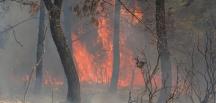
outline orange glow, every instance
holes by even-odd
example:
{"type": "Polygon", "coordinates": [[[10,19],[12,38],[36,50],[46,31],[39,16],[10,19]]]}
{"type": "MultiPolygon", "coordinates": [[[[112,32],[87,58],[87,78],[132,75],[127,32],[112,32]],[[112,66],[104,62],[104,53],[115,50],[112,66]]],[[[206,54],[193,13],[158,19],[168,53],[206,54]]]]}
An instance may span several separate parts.
{"type": "Polygon", "coordinates": [[[130,10],[131,12],[132,13],[129,12],[125,9],[121,9],[121,15],[124,20],[125,18],[125,22],[126,21],[133,24],[134,25],[138,24],[139,23],[141,22],[138,20],[142,20],[143,18],[143,14],[140,8],[138,7],[137,6],[134,10],[130,10]]]}
{"type": "Polygon", "coordinates": [[[58,88],[64,85],[64,83],[63,79],[61,79],[48,73],[48,71],[45,71],[43,82],[43,86],[44,85],[48,87],[51,87],[58,88]]]}
{"type": "MultiPolygon", "coordinates": [[[[94,84],[109,85],[111,79],[113,66],[113,37],[112,39],[113,32],[112,23],[112,19],[111,19],[107,17],[101,16],[97,18],[97,34],[95,40],[92,44],[93,45],[100,45],[100,48],[96,50],[96,53],[92,53],[87,46],[87,44],[83,41],[79,39],[77,35],[82,34],[85,32],[84,28],[80,27],[78,27],[77,32],[72,32],[72,38],[77,41],[72,43],[73,50],[73,58],[75,62],[79,77],[81,83],[84,84],[94,84]]],[[[118,86],[121,87],[129,87],[131,82],[132,76],[132,72],[134,69],[134,80],[133,85],[138,86],[143,86],[144,84],[141,72],[136,67],[134,59],[136,56],[133,52],[128,46],[127,48],[127,41],[128,41],[124,31],[120,31],[120,67],[118,86]]],[[[45,72],[45,74],[43,84],[46,86],[53,86],[58,87],[63,85],[64,81],[55,77],[51,75],[47,72],[45,72]]],[[[128,22],[134,25],[139,23],[139,21],[132,15],[122,8],[121,11],[121,22],[128,22]]],[[[140,19],[143,19],[143,14],[139,11],[141,11],[137,6],[133,12],[133,14],[136,16],[140,19]]],[[[27,81],[29,77],[24,77],[27,81]]],[[[94,49],[94,46],[91,47],[94,49]]]]}
{"type": "MultiPolygon", "coordinates": [[[[55,76],[52,75],[47,72],[49,71],[45,71],[44,75],[43,76],[43,82],[42,82],[45,87],[49,87],[58,88],[62,87],[64,84],[64,82],[62,78],[55,76]]],[[[25,75],[21,77],[21,81],[25,83],[29,82],[30,78],[30,76],[29,75],[25,75]]],[[[31,78],[34,80],[35,80],[35,78],[31,78]]]]}
{"type": "Polygon", "coordinates": [[[79,68],[78,70],[80,81],[85,82],[92,83],[90,82],[97,81],[96,75],[94,75],[94,70],[95,72],[94,68],[95,68],[94,60],[94,56],[89,53],[84,44],[83,44],[79,41],[78,40],[75,44],[76,47],[73,48],[73,54],[76,61],[76,65],[78,69],[79,68]]]}
{"type": "MultiPolygon", "coordinates": [[[[97,37],[95,41],[92,45],[99,44],[101,47],[97,53],[91,53],[86,46],[87,46],[83,41],[79,40],[73,43],[73,54],[81,83],[96,84],[109,84],[111,79],[112,74],[113,56],[113,46],[112,33],[113,33],[111,24],[112,20],[106,17],[98,17],[97,36],[97,37]]],[[[130,86],[130,84],[132,76],[132,70],[135,69],[134,85],[139,86],[140,86],[144,85],[142,76],[140,72],[136,67],[134,59],[135,56],[131,50],[126,46],[127,39],[123,31],[120,34],[120,71],[118,85],[120,87],[126,87],[130,86]]],[[[134,18],[124,10],[121,10],[121,17],[128,19],[129,20],[134,22],[131,23],[135,24],[140,22],[133,20],[134,18]]],[[[135,15],[139,17],[141,19],[143,15],[139,13],[135,13],[135,15]]],[[[72,33],[73,39],[74,39],[78,38],[76,33],[72,33]]],[[[138,8],[135,12],[139,11],[138,8]]]]}

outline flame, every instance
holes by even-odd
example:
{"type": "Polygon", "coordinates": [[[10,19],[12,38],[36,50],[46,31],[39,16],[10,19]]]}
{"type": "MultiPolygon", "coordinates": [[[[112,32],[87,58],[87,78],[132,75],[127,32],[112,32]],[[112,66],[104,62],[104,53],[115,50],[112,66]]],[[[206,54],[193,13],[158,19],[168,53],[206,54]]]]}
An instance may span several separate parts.
{"type": "MultiPolygon", "coordinates": [[[[102,84],[106,85],[110,83],[111,78],[112,74],[113,56],[113,45],[112,34],[113,32],[111,26],[111,19],[107,17],[102,16],[97,18],[98,23],[97,28],[97,36],[95,42],[92,44],[94,45],[96,44],[101,46],[100,50],[95,51],[98,53],[91,53],[87,47],[87,45],[77,37],[78,34],[82,34],[85,30],[81,27],[80,28],[76,30],[80,32],[73,32],[71,37],[77,41],[73,43],[73,56],[79,76],[81,83],[94,84],[102,84]]],[[[131,79],[134,78],[133,84],[137,86],[144,86],[143,77],[139,69],[137,69],[135,63],[134,59],[135,55],[134,55],[133,51],[128,48],[126,43],[128,38],[125,35],[124,31],[121,31],[120,36],[120,72],[119,76],[118,85],[120,87],[126,87],[131,86],[131,79]]],[[[138,24],[140,20],[137,20],[137,18],[142,19],[143,17],[143,13],[141,13],[141,9],[137,6],[133,11],[134,16],[133,14],[132,16],[128,11],[123,8],[121,10],[121,17],[123,20],[123,22],[129,22],[134,25],[138,24]]],[[[64,85],[64,80],[50,74],[46,71],[44,77],[43,84],[48,87],[52,86],[53,87],[59,87],[63,85],[64,85]]],[[[26,75],[22,77],[23,82],[24,81],[29,81],[29,77],[30,76],[26,75]]]]}
{"type": "MultiPolygon", "coordinates": [[[[75,60],[81,83],[95,84],[109,84],[111,79],[112,74],[113,56],[113,52],[112,33],[111,22],[109,18],[102,16],[97,19],[98,23],[97,30],[97,37],[94,43],[95,44],[101,45],[101,49],[95,53],[91,53],[86,46],[86,44],[80,40],[77,41],[73,43],[73,55],[75,60]]],[[[118,83],[119,88],[120,87],[126,87],[130,86],[130,82],[132,77],[132,71],[135,70],[134,85],[139,86],[140,86],[144,85],[142,76],[138,68],[137,70],[135,64],[133,57],[134,58],[135,56],[131,50],[126,46],[127,39],[124,33],[122,31],[120,34],[120,75],[118,83]]],[[[127,20],[131,19],[133,24],[136,24],[140,22],[132,16],[133,15],[127,13],[123,8],[121,11],[121,17],[124,18],[124,16],[127,20]]],[[[137,9],[133,12],[137,17],[142,18],[143,15],[140,13],[136,13],[141,9],[137,9]]],[[[73,38],[77,39],[77,33],[72,33],[73,38]]]]}
{"type": "MultiPolygon", "coordinates": [[[[112,74],[113,56],[113,44],[112,35],[113,33],[111,23],[111,19],[107,17],[102,16],[97,18],[98,25],[97,26],[97,36],[93,45],[100,45],[100,49],[96,51],[98,53],[91,53],[86,44],[77,37],[78,34],[82,34],[85,30],[81,27],[80,28],[76,30],[81,32],[73,32],[71,37],[77,41],[73,43],[73,55],[81,83],[86,84],[84,83],[91,84],[99,84],[106,85],[110,83],[111,78],[112,74]]],[[[140,70],[136,68],[135,62],[134,59],[135,55],[131,49],[127,47],[127,38],[124,32],[125,31],[121,31],[120,36],[120,72],[119,76],[118,85],[120,87],[127,87],[131,85],[132,78],[134,78],[134,80],[133,84],[137,86],[142,86],[144,85],[142,76],[140,70]]],[[[140,8],[136,7],[133,11],[134,16],[133,14],[132,16],[128,11],[123,8],[121,8],[121,19],[125,22],[129,22],[134,25],[138,24],[139,20],[136,19],[138,18],[142,19],[143,15],[144,14],[140,12],[140,8]],[[137,18],[133,17],[136,16],[137,18]]],[[[58,87],[63,86],[64,82],[63,80],[58,78],[58,77],[53,76],[46,71],[45,74],[43,82],[44,85],[49,87],[51,86],[58,87]]],[[[27,81],[29,80],[29,76],[28,75],[23,77],[23,81],[27,81]]]]}
{"type": "Polygon", "coordinates": [[[60,78],[52,75],[48,73],[50,72],[46,71],[45,72],[43,81],[43,85],[45,85],[47,87],[51,87],[58,88],[64,85],[64,83],[63,79],[60,78]]]}
{"type": "MultiPolygon", "coordinates": [[[[45,71],[43,78],[42,84],[46,87],[60,88],[61,87],[64,85],[64,82],[62,78],[58,77],[55,75],[55,76],[50,74],[48,71],[45,71]]],[[[29,83],[30,77],[30,75],[26,75],[28,74],[21,76],[21,80],[25,85],[28,81],[29,83]]],[[[31,78],[34,80],[35,80],[35,78],[31,78]]]]}
{"type": "Polygon", "coordinates": [[[128,10],[131,12],[127,12],[129,11],[123,8],[121,10],[121,17],[126,21],[133,24],[134,25],[138,24],[139,22],[140,24],[140,20],[142,20],[144,16],[143,15],[142,11],[140,7],[136,7],[135,9],[128,10]]]}
{"type": "Polygon", "coordinates": [[[90,82],[97,81],[97,79],[95,75],[94,74],[95,69],[94,71],[95,66],[94,61],[94,56],[91,54],[89,52],[84,44],[79,41],[77,42],[76,42],[75,46],[77,47],[73,48],[73,52],[75,60],[76,60],[77,68],[79,68],[78,70],[80,77],[79,76],[80,80],[80,81],[84,82],[88,82],[88,83],[90,82]]]}

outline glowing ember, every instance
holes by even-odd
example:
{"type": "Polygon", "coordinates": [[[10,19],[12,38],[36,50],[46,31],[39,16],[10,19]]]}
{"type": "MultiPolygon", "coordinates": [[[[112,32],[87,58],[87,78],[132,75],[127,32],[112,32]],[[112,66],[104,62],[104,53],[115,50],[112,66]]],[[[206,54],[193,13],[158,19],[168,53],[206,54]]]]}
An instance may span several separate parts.
{"type": "MultiPolygon", "coordinates": [[[[46,87],[51,87],[58,88],[64,85],[64,83],[63,79],[60,79],[60,77],[57,77],[52,75],[47,72],[49,71],[45,71],[43,78],[43,85],[46,87]]],[[[26,83],[30,80],[30,76],[29,75],[25,75],[21,77],[21,81],[25,83],[26,83]]],[[[35,80],[35,78],[32,79],[35,80]]]]}
{"type": "Polygon", "coordinates": [[[58,78],[55,76],[49,74],[47,70],[44,75],[43,84],[48,87],[53,87],[57,88],[63,86],[64,82],[63,80],[58,78]]]}

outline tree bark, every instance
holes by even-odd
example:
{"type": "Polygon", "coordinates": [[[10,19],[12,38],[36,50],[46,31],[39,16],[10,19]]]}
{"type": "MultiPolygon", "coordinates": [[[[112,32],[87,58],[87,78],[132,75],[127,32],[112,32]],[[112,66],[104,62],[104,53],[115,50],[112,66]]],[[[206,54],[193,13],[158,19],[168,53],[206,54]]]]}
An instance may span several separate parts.
{"type": "Polygon", "coordinates": [[[171,67],[170,54],[168,49],[167,36],[166,32],[165,15],[165,1],[163,0],[156,0],[156,31],[158,39],[157,45],[159,54],[160,56],[161,67],[161,71],[162,77],[161,75],[162,83],[162,89],[161,89],[159,98],[157,102],[158,103],[166,103],[166,99],[167,101],[169,94],[170,96],[171,88],[171,84],[172,86],[171,79],[171,67]]]}
{"type": "Polygon", "coordinates": [[[121,5],[119,1],[120,0],[115,0],[115,6],[114,21],[114,27],[113,42],[113,69],[111,82],[110,89],[112,91],[116,91],[117,89],[118,84],[119,72],[120,62],[119,47],[119,40],[120,36],[119,38],[120,32],[120,13],[121,5]]]}
{"type": "Polygon", "coordinates": [[[37,58],[36,56],[37,60],[36,61],[38,65],[37,64],[36,71],[36,76],[35,89],[35,93],[39,93],[41,89],[42,85],[43,73],[43,61],[42,57],[44,52],[44,48],[45,32],[45,9],[44,2],[41,0],[40,3],[41,1],[40,6],[40,10],[39,25],[38,37],[37,50],[37,58]]]}
{"type": "Polygon", "coordinates": [[[49,13],[49,17],[51,33],[56,46],[62,63],[64,68],[64,70],[67,80],[68,86],[67,101],[71,103],[80,103],[80,85],[78,76],[73,59],[72,58],[70,50],[66,42],[66,39],[63,30],[61,26],[60,17],[61,14],[62,0],[55,0],[53,4],[51,1],[52,0],[44,0],[47,10],[48,8],[49,13]]]}

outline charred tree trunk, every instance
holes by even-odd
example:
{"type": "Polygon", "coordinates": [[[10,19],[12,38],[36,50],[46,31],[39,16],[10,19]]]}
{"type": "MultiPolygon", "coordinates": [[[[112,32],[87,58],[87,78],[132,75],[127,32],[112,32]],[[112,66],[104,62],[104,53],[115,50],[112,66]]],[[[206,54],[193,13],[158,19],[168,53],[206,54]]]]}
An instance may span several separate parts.
{"type": "Polygon", "coordinates": [[[116,91],[118,83],[119,73],[120,61],[119,48],[119,44],[120,28],[120,13],[121,5],[119,1],[120,0],[115,0],[115,7],[114,22],[114,27],[113,42],[113,69],[111,82],[110,89],[112,92],[115,91],[116,91]]]}
{"type": "Polygon", "coordinates": [[[158,50],[160,57],[161,66],[162,78],[161,76],[162,82],[162,89],[161,89],[159,98],[157,102],[158,103],[166,103],[166,99],[167,101],[169,94],[170,96],[171,88],[171,65],[170,56],[168,48],[167,37],[166,31],[165,16],[165,1],[163,0],[156,0],[156,30],[158,39],[158,43],[157,44],[158,50]]]}
{"type": "Polygon", "coordinates": [[[42,86],[43,72],[43,62],[42,57],[44,52],[44,48],[45,32],[45,9],[44,2],[41,0],[40,6],[40,10],[39,25],[38,37],[37,50],[37,55],[36,59],[37,57],[36,63],[37,61],[38,65],[36,68],[36,79],[35,88],[35,92],[38,93],[40,92],[42,86]]]}
{"type": "Polygon", "coordinates": [[[80,85],[78,76],[73,59],[72,58],[70,50],[66,42],[66,37],[65,39],[64,33],[61,26],[60,19],[62,3],[62,0],[55,0],[53,4],[51,1],[52,0],[44,0],[44,2],[48,11],[49,11],[49,17],[51,33],[56,46],[62,63],[64,68],[64,70],[67,80],[68,86],[67,101],[71,103],[80,103],[80,85]]]}

